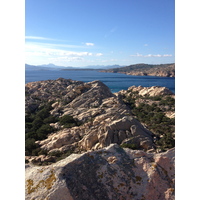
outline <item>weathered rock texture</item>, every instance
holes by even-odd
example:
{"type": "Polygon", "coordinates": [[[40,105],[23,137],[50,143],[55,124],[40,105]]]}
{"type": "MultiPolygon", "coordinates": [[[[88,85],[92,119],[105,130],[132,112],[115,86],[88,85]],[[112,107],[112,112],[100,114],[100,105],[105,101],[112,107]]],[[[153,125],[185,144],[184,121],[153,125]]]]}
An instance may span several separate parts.
{"type": "MultiPolygon", "coordinates": [[[[37,141],[41,148],[48,151],[54,150],[63,152],[72,149],[76,152],[85,151],[93,149],[94,150],[102,148],[114,143],[120,144],[125,142],[126,144],[130,140],[140,148],[148,150],[154,148],[152,133],[146,129],[142,124],[133,117],[130,110],[119,97],[110,92],[109,88],[100,81],[94,81],[89,83],[85,83],[77,81],[61,79],[53,81],[43,81],[26,84],[26,90],[27,94],[26,103],[26,109],[29,110],[34,106],[31,105],[40,105],[40,102],[45,98],[56,101],[52,104],[53,110],[50,111],[52,115],[61,117],[65,115],[70,115],[82,122],[84,124],[78,127],[66,128],[55,132],[49,135],[47,139],[41,141],[37,141]]],[[[59,127],[58,123],[52,124],[50,126],[59,127]]]]}
{"type": "Polygon", "coordinates": [[[141,150],[122,149],[116,144],[111,144],[111,145],[103,149],[80,154],[74,154],[54,164],[47,166],[36,166],[26,165],[26,200],[32,200],[30,199],[41,200],[105,200],[121,199],[128,200],[174,200],[174,149],[171,149],[164,153],[157,154],[151,153],[146,153],[141,150]]]}
{"type": "MultiPolygon", "coordinates": [[[[169,95],[173,95],[173,94],[168,88],[164,87],[156,86],[149,87],[137,86],[139,87],[135,86],[132,86],[128,88],[127,92],[138,92],[139,95],[144,96],[146,95],[151,97],[156,96],[169,95]]],[[[121,93],[122,93],[122,91],[118,92],[121,93]]]]}

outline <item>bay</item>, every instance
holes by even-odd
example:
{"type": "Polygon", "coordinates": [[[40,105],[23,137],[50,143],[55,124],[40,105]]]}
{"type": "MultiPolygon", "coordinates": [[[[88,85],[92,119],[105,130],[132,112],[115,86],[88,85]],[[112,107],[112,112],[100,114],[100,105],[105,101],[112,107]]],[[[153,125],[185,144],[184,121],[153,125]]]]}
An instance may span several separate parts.
{"type": "Polygon", "coordinates": [[[101,81],[108,86],[113,93],[119,91],[123,89],[125,90],[129,87],[134,85],[137,86],[149,87],[154,86],[160,86],[169,88],[174,94],[175,92],[175,78],[173,77],[168,77],[146,76],[135,76],[123,74],[115,73],[106,73],[100,72],[96,70],[67,70],[53,71],[45,70],[43,71],[26,71],[25,74],[25,83],[38,81],[45,80],[55,80],[59,78],[71,79],[74,80],[86,82],[90,82],[95,80],[99,80],[101,81]]]}

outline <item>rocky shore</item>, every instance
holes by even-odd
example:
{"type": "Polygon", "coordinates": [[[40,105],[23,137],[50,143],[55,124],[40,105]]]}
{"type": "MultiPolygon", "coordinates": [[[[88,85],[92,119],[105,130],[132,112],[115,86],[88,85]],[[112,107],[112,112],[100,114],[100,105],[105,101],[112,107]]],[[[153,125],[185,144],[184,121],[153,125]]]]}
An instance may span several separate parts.
{"type": "Polygon", "coordinates": [[[138,64],[137,65],[133,65],[125,67],[111,69],[105,70],[101,70],[101,72],[119,73],[128,74],[126,75],[143,76],[152,76],[169,77],[175,77],[175,64],[157,65],[156,65],[138,64]]]}
{"type": "MultiPolygon", "coordinates": [[[[152,121],[158,118],[154,115],[157,111],[164,121],[159,121],[168,127],[167,123],[174,118],[174,108],[172,104],[168,105],[163,102],[171,101],[175,98],[174,94],[166,88],[162,87],[137,87],[133,86],[126,90],[113,94],[106,85],[99,81],[95,81],[87,83],[60,78],[56,80],[39,81],[26,84],[25,93],[26,91],[26,163],[26,199],[123,199],[174,199],[174,150],[168,140],[165,140],[165,133],[160,129],[152,127],[145,121],[141,121],[141,116],[137,114],[141,105],[152,106],[155,110],[149,111],[152,115],[152,121]]],[[[170,137],[170,142],[174,137],[174,132],[170,137]]],[[[173,125],[170,125],[172,131],[173,133],[173,125]]]]}

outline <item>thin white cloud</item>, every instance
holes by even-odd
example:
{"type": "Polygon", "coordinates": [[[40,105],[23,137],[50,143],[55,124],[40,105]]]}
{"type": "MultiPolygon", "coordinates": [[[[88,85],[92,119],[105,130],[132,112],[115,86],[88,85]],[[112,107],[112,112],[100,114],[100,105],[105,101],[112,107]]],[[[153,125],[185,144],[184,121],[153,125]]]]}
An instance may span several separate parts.
{"type": "Polygon", "coordinates": [[[169,54],[164,54],[163,57],[171,57],[173,55],[169,54]]]}
{"type": "Polygon", "coordinates": [[[94,43],[85,43],[86,46],[94,46],[94,43]]]}
{"type": "Polygon", "coordinates": [[[38,40],[57,40],[55,39],[43,37],[33,36],[25,36],[25,39],[38,40]]]}
{"type": "Polygon", "coordinates": [[[96,53],[96,56],[102,56],[104,54],[100,53],[96,53]]]}
{"type": "Polygon", "coordinates": [[[144,46],[148,46],[148,44],[144,44],[144,46]]]}
{"type": "Polygon", "coordinates": [[[70,57],[77,56],[81,57],[84,56],[90,56],[94,55],[90,52],[83,52],[69,51],[58,49],[52,48],[40,47],[32,45],[27,45],[26,48],[26,53],[29,55],[33,54],[32,55],[49,56],[66,56],[70,57]]]}
{"type": "Polygon", "coordinates": [[[57,44],[59,45],[45,43],[27,42],[25,45],[25,52],[26,58],[32,62],[39,59],[48,60],[58,63],[59,62],[64,62],[81,61],[85,60],[87,57],[91,60],[92,57],[99,57],[103,55],[102,53],[94,53],[86,51],[70,51],[65,49],[70,49],[68,48],[62,48],[66,46],[57,44]]]}
{"type": "Polygon", "coordinates": [[[170,57],[173,55],[169,54],[163,54],[165,55],[157,54],[152,54],[144,55],[137,53],[135,55],[131,55],[129,56],[136,57],[170,57]]]}
{"type": "Polygon", "coordinates": [[[155,55],[149,54],[144,56],[145,57],[161,57],[163,56],[159,54],[155,55]]]}
{"type": "Polygon", "coordinates": [[[69,62],[78,61],[82,61],[85,59],[82,57],[71,57],[66,56],[62,57],[50,58],[48,59],[52,62],[69,62]]]}
{"type": "Polygon", "coordinates": [[[48,48],[85,48],[84,46],[78,45],[63,44],[53,43],[36,42],[26,42],[26,46],[28,45],[39,46],[37,47],[48,48]]]}
{"type": "Polygon", "coordinates": [[[69,56],[91,56],[92,54],[93,53],[87,52],[80,52],[66,51],[62,51],[62,55],[69,56]]]}

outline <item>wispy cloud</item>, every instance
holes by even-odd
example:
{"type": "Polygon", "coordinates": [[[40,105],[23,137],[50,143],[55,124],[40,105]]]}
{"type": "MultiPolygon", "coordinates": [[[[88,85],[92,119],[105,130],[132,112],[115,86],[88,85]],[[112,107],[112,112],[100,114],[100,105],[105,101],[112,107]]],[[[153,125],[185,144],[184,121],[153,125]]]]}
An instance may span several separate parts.
{"type": "Polygon", "coordinates": [[[97,53],[94,55],[98,56],[102,56],[104,54],[100,53],[97,53]]]}
{"type": "Polygon", "coordinates": [[[52,62],[60,62],[58,63],[66,62],[81,61],[85,60],[84,59],[83,57],[78,57],[74,56],[74,57],[63,56],[63,57],[49,58],[48,60],[52,62]]]}
{"type": "Polygon", "coordinates": [[[157,54],[152,54],[144,55],[137,53],[135,55],[131,55],[129,56],[136,57],[170,57],[173,55],[169,54],[163,54],[165,55],[157,54]]]}
{"type": "Polygon", "coordinates": [[[94,61],[98,59],[102,56],[103,56],[103,53],[99,52],[94,52],[94,49],[89,47],[93,47],[95,44],[91,42],[87,42],[78,44],[67,44],[67,42],[66,41],[62,42],[59,40],[50,38],[33,36],[26,36],[25,50],[26,62],[29,63],[45,63],[52,62],[55,64],[61,64],[65,65],[68,63],[85,63],[94,61]],[[90,50],[93,49],[93,51],[90,50]]]}
{"type": "Polygon", "coordinates": [[[25,39],[38,40],[57,40],[55,39],[49,38],[36,36],[25,36],[25,39]]]}
{"type": "Polygon", "coordinates": [[[163,57],[171,57],[173,55],[169,54],[164,54],[163,57]]]}
{"type": "Polygon", "coordinates": [[[34,48],[41,49],[45,48],[50,49],[64,49],[69,48],[67,49],[71,48],[73,49],[77,48],[78,49],[85,48],[85,46],[81,45],[66,44],[62,43],[63,44],[55,43],[50,43],[30,41],[31,42],[27,41],[29,42],[26,42],[25,47],[29,47],[34,48]]]}
{"type": "Polygon", "coordinates": [[[94,46],[94,43],[85,43],[86,46],[94,46]]]}
{"type": "Polygon", "coordinates": [[[144,46],[148,46],[148,44],[144,44],[144,46]]]}
{"type": "Polygon", "coordinates": [[[78,61],[82,61],[89,57],[91,58],[98,57],[104,55],[101,53],[92,52],[86,51],[76,51],[72,51],[68,50],[70,46],[71,47],[75,47],[70,45],[56,44],[44,43],[32,42],[28,42],[25,44],[26,54],[27,58],[33,59],[31,60],[42,58],[53,62],[67,62],[78,61]]]}

